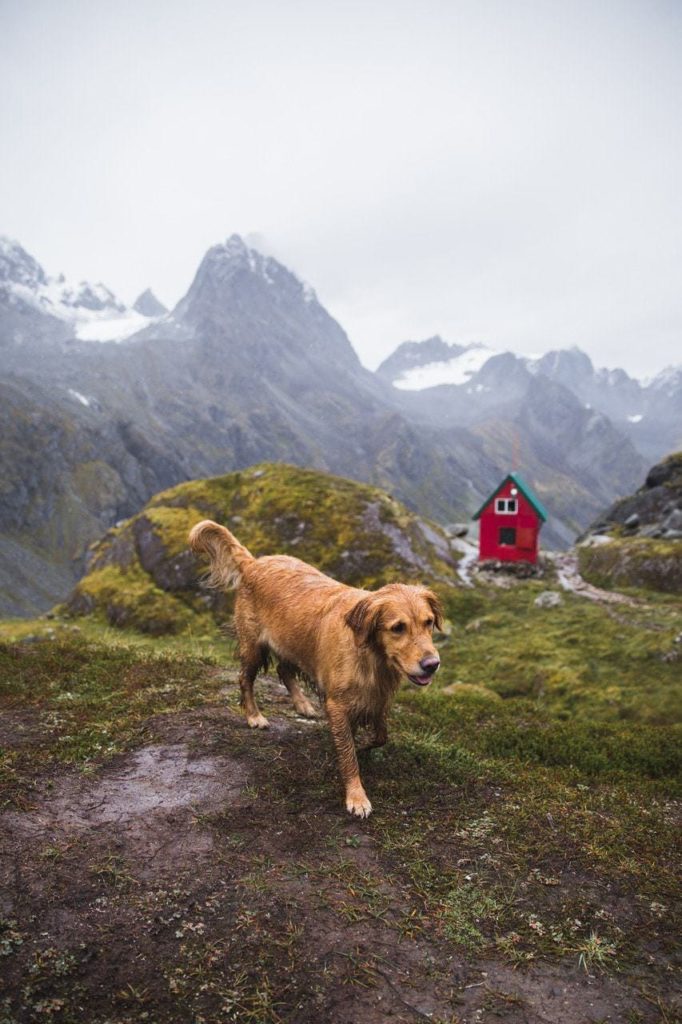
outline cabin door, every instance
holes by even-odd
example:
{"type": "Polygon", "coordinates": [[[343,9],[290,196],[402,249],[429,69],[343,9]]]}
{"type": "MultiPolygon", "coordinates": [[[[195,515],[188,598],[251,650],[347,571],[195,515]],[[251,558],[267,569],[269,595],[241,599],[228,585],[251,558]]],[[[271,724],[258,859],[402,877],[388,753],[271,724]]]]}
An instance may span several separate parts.
{"type": "Polygon", "coordinates": [[[531,517],[521,517],[517,531],[517,546],[522,549],[527,550],[535,550],[535,524],[531,517]]]}

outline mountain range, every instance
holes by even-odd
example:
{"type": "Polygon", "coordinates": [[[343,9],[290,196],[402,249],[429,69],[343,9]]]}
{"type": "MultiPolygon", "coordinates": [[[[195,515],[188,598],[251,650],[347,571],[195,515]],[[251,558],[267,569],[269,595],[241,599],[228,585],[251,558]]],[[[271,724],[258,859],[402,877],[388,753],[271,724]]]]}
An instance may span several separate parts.
{"type": "Polygon", "coordinates": [[[630,439],[638,452],[647,460],[656,460],[682,444],[682,365],[665,369],[651,379],[641,382],[631,377],[622,369],[595,369],[589,356],[577,348],[550,351],[541,357],[531,358],[495,351],[481,344],[462,345],[450,344],[436,336],[421,342],[404,342],[377,368],[377,375],[401,391],[420,392],[419,396],[411,399],[412,407],[439,421],[469,426],[488,417],[490,409],[509,402],[519,405],[535,377],[551,380],[570,391],[585,408],[607,416],[620,432],[630,439]]]}
{"type": "MultiPolygon", "coordinates": [[[[646,467],[632,429],[616,417],[615,409],[584,401],[592,385],[582,375],[580,392],[565,368],[583,354],[563,353],[532,366],[514,355],[476,352],[434,339],[409,348],[410,367],[400,365],[407,350],[403,344],[376,374],[364,369],[344,331],[319,302],[314,291],[274,258],[260,254],[235,235],[206,252],[187,293],[170,312],[147,290],[130,309],[101,284],[73,286],[49,275],[19,244],[5,240],[0,244],[0,577],[0,612],[25,615],[47,608],[66,593],[82,571],[88,546],[115,522],[136,512],[154,493],[182,481],[216,475],[264,461],[282,461],[321,469],[384,487],[416,511],[443,523],[467,518],[511,467],[520,469],[550,510],[551,520],[542,536],[545,545],[564,546],[617,496],[632,491],[646,467]],[[395,386],[405,371],[467,355],[470,361],[462,382],[416,390],[395,386]]],[[[673,408],[681,396],[673,375],[665,395],[673,408]]]]}

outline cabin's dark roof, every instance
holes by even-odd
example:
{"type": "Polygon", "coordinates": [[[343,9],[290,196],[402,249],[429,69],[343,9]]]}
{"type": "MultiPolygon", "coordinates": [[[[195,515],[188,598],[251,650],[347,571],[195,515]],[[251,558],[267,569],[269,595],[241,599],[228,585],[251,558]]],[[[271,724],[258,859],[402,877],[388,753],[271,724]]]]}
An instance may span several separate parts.
{"type": "Polygon", "coordinates": [[[535,510],[543,521],[547,522],[548,516],[547,511],[518,473],[512,472],[505,477],[498,486],[485,501],[474,515],[472,519],[478,519],[484,510],[503,488],[510,479],[518,488],[535,510]]]}

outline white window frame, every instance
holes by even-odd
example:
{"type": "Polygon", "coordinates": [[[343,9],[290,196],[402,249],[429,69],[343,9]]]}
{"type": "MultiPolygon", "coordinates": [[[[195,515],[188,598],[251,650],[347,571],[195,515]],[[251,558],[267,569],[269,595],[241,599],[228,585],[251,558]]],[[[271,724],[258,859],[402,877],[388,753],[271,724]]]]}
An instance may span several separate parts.
{"type": "Polygon", "coordinates": [[[512,515],[518,512],[517,500],[514,496],[510,498],[497,498],[496,501],[495,510],[497,514],[508,514],[512,515]],[[509,508],[510,503],[514,508],[509,508]]]}

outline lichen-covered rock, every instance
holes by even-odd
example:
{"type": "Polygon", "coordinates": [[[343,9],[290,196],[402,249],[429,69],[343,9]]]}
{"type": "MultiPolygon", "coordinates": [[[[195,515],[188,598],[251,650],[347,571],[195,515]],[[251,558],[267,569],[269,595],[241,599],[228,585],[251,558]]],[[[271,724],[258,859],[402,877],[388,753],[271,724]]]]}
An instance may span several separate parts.
{"type": "Polygon", "coordinates": [[[457,554],[442,529],[417,517],[380,489],[323,473],[281,464],[262,464],[244,471],[182,484],[156,495],[138,514],[109,531],[89,552],[87,574],[80,580],[64,607],[72,615],[99,614],[114,626],[130,627],[149,633],[180,632],[205,622],[207,614],[224,621],[232,606],[232,595],[202,587],[203,564],[198,562],[187,548],[187,532],[201,519],[210,518],[227,525],[256,556],[283,552],[304,559],[332,576],[351,585],[374,588],[396,579],[455,584],[457,554]]]}
{"type": "Polygon", "coordinates": [[[555,591],[543,591],[534,601],[535,606],[542,608],[553,608],[558,607],[563,604],[563,599],[559,593],[555,591]]]}

